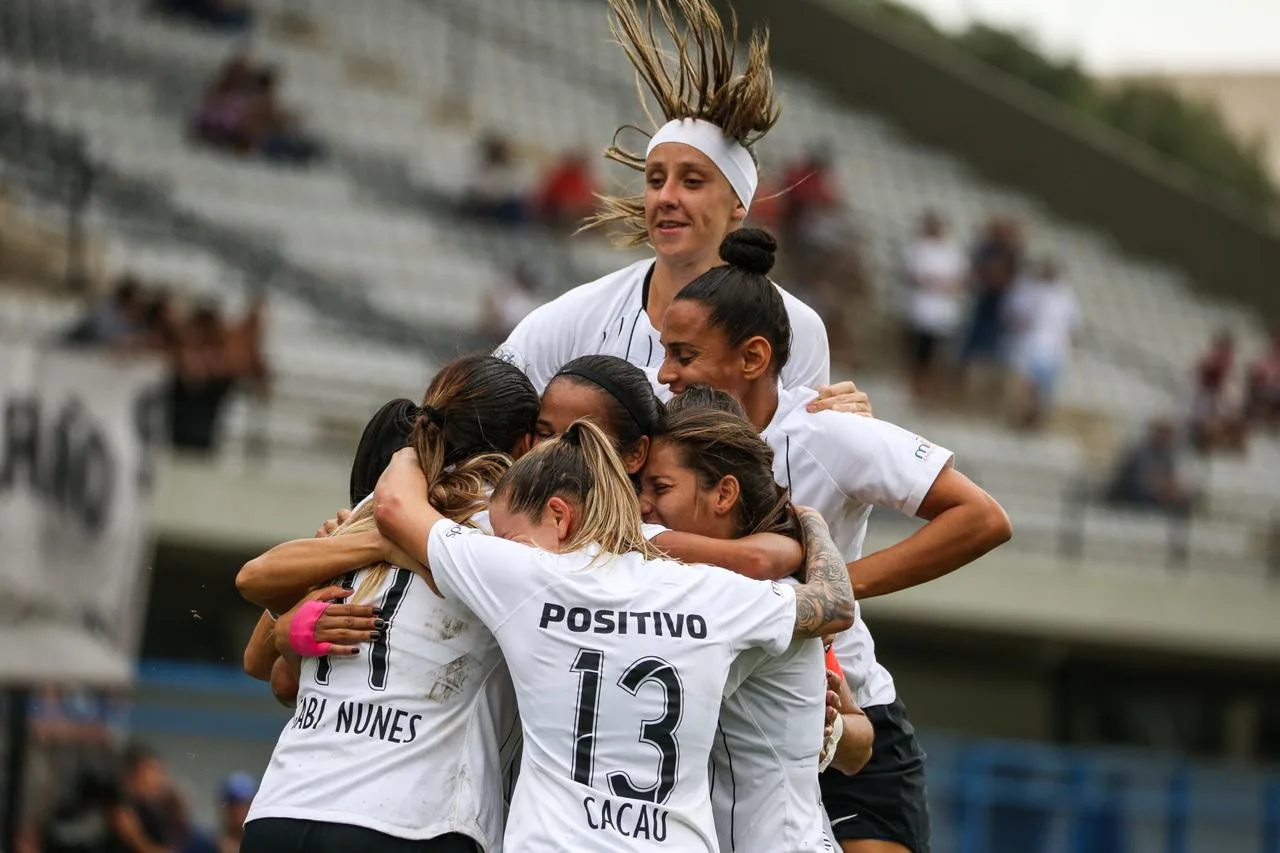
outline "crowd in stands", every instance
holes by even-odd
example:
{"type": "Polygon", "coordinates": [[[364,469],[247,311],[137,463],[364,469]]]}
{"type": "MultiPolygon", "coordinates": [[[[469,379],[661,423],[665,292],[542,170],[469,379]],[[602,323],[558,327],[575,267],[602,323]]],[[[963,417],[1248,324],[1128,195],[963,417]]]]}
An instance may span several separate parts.
{"type": "Polygon", "coordinates": [[[1050,414],[1055,391],[1079,336],[1080,309],[1058,263],[1051,259],[1031,260],[1026,252],[1018,223],[1009,218],[994,218],[969,252],[951,235],[944,219],[936,211],[925,211],[917,234],[906,246],[903,259],[904,292],[902,302],[910,383],[917,400],[928,403],[947,398],[949,389],[961,388],[963,378],[972,381],[1011,371],[1015,377],[1015,423],[1026,428],[1039,428],[1050,414]]]}
{"type": "Polygon", "coordinates": [[[160,755],[145,744],[123,742],[127,706],[113,694],[83,689],[44,687],[34,693],[30,709],[32,731],[28,749],[28,784],[24,793],[22,826],[17,853],[235,853],[239,850],[244,818],[257,787],[255,778],[245,773],[234,773],[221,781],[218,794],[218,827],[200,828],[191,817],[188,799],[160,755]]]}
{"type": "Polygon", "coordinates": [[[140,354],[164,357],[171,370],[168,396],[172,446],[187,451],[212,452],[216,447],[219,416],[231,392],[238,387],[264,389],[269,374],[262,353],[264,314],[262,301],[255,301],[240,320],[228,320],[214,304],[187,306],[163,288],[148,290],[128,276],[120,281],[111,293],[91,305],[84,316],[62,336],[64,345],[105,350],[119,355],[140,354]]]}
{"type": "Polygon", "coordinates": [[[257,63],[244,54],[235,54],[224,63],[207,87],[190,128],[191,137],[196,141],[227,152],[242,156],[260,156],[272,162],[304,165],[317,159],[324,153],[319,141],[306,131],[300,117],[281,103],[279,93],[280,73],[278,68],[257,63]]]}
{"type": "Polygon", "coordinates": [[[1247,452],[1250,437],[1255,433],[1275,435],[1280,431],[1280,322],[1273,325],[1268,346],[1244,367],[1240,366],[1236,336],[1227,330],[1214,336],[1191,372],[1190,391],[1182,418],[1162,418],[1151,423],[1142,437],[1119,458],[1107,497],[1113,504],[1178,514],[1193,511],[1200,496],[1185,474],[1186,462],[1193,457],[1203,459],[1223,455],[1241,455],[1247,452]]]}

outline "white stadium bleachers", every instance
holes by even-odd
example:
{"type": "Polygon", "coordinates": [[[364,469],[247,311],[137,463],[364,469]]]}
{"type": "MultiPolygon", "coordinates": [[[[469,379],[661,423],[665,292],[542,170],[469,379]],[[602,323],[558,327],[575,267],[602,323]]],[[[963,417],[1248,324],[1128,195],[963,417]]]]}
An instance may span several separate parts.
{"type": "MultiPolygon", "coordinates": [[[[550,154],[572,148],[602,149],[620,122],[643,123],[630,73],[609,37],[604,5],[583,0],[449,0],[437,3],[379,0],[377,11],[343,0],[260,0],[260,23],[246,40],[234,40],[156,18],[141,0],[79,6],[102,49],[135,60],[117,71],[0,53],[0,85],[22,89],[30,116],[83,137],[91,154],[121,173],[160,181],[176,206],[217,224],[250,231],[301,268],[354,286],[373,308],[404,321],[464,330],[477,324],[483,295],[505,273],[501,261],[474,246],[487,235],[444,214],[387,205],[338,157],[299,171],[230,158],[189,145],[184,127],[194,102],[179,107],[164,97],[172,77],[201,82],[239,47],[283,68],[283,97],[326,143],[344,152],[389,162],[419,184],[444,196],[458,195],[471,171],[474,141],[481,131],[495,129],[512,136],[526,153],[522,172],[530,181],[550,154]],[[285,13],[310,24],[306,36],[279,22],[285,13]]],[[[1161,376],[1181,376],[1219,326],[1235,330],[1248,353],[1263,339],[1259,320],[1238,306],[1208,302],[1175,270],[1123,252],[1104,235],[1059,218],[1030,196],[985,181],[952,156],[906,137],[878,116],[850,109],[808,82],[777,73],[784,118],[762,147],[765,167],[791,160],[812,143],[833,143],[839,177],[865,236],[878,300],[869,324],[892,323],[900,253],[923,208],[938,209],[966,236],[998,213],[1021,218],[1033,252],[1060,259],[1082,304],[1088,340],[1065,379],[1062,406],[1109,424],[1112,447],[1133,435],[1151,417],[1177,412],[1185,401],[1161,376]]],[[[356,424],[383,399],[420,393],[435,364],[418,350],[369,339],[295,296],[271,293],[267,346],[276,381],[272,404],[236,402],[226,423],[231,452],[240,452],[253,429],[266,429],[281,446],[332,448],[326,426],[343,419],[356,424]]],[[[1064,524],[1063,493],[1082,475],[1099,475],[1097,452],[1068,429],[1035,436],[1015,434],[989,419],[916,412],[896,381],[866,377],[878,412],[957,450],[961,467],[974,473],[1010,509],[1019,541],[1058,548],[1064,524]]],[[[1273,471],[1280,470],[1280,445],[1255,440],[1247,460],[1216,460],[1203,471],[1211,514],[1191,527],[1187,540],[1191,563],[1261,566],[1265,529],[1280,507],[1273,471]]],[[[109,240],[108,266],[169,284],[194,298],[217,298],[233,310],[244,304],[250,283],[223,258],[177,243],[145,240],[97,210],[91,224],[109,240]]],[[[1090,509],[1086,518],[1085,554],[1108,548],[1166,561],[1170,538],[1168,521],[1090,509]]],[[[64,304],[3,292],[4,317],[33,317],[53,328],[75,313],[64,304]]],[[[597,274],[623,261],[616,251],[585,240],[573,253],[584,273],[597,274]]]]}

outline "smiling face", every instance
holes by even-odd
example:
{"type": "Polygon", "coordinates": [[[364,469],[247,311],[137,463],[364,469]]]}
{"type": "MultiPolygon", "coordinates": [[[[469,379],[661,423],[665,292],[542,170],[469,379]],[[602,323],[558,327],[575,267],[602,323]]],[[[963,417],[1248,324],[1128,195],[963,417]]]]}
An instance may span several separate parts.
{"type": "Polygon", "coordinates": [[[704,265],[708,268],[718,263],[718,248],[725,235],[739,225],[746,215],[746,211],[726,178],[705,154],[684,143],[669,142],[657,145],[645,160],[645,215],[650,241],[659,257],[675,265],[704,265]]]}
{"type": "Polygon", "coordinates": [[[738,482],[730,476],[711,486],[703,486],[696,473],[685,465],[681,447],[658,437],[653,444],[641,478],[640,501],[644,522],[658,524],[673,530],[720,539],[735,538],[735,521],[733,510],[738,500],[738,482]]]}
{"type": "Polygon", "coordinates": [[[665,352],[664,360],[658,374],[659,381],[667,385],[673,394],[679,394],[690,384],[702,382],[742,399],[750,385],[742,346],[732,347],[721,329],[710,324],[710,311],[706,306],[688,299],[674,301],[665,315],[661,337],[665,352]]]}

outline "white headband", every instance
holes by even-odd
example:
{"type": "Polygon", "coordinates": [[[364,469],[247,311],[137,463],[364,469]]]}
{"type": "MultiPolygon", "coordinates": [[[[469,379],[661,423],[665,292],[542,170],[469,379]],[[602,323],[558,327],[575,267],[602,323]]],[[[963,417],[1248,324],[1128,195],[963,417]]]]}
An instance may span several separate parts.
{"type": "Polygon", "coordinates": [[[669,142],[677,142],[691,146],[711,159],[728,181],[745,208],[749,209],[758,184],[757,168],[748,150],[735,140],[725,135],[719,126],[701,119],[688,118],[670,121],[656,132],[647,147],[646,159],[658,145],[669,142]]]}

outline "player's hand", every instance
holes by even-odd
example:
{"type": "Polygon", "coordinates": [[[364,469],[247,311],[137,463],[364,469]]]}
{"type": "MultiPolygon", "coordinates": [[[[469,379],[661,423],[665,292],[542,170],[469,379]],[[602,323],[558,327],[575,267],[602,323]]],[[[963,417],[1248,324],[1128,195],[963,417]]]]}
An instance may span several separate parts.
{"type": "Polygon", "coordinates": [[[825,385],[818,388],[819,396],[807,406],[807,411],[811,413],[822,411],[835,411],[855,414],[867,417],[873,417],[873,410],[867,393],[860,391],[852,381],[845,381],[830,385],[825,385]]]}
{"type": "Polygon", "coordinates": [[[842,678],[835,672],[829,670],[826,672],[827,688],[825,699],[825,714],[823,736],[823,745],[820,755],[820,764],[827,763],[831,751],[835,749],[836,743],[832,737],[837,719],[840,713],[840,702],[839,691],[842,678]]]}
{"type": "Polygon", "coordinates": [[[346,509],[338,509],[335,517],[325,521],[323,525],[318,529],[315,535],[316,538],[325,538],[332,534],[340,526],[348,520],[352,514],[350,510],[346,509]]]}
{"type": "MultiPolygon", "coordinates": [[[[358,655],[358,645],[376,640],[383,625],[373,606],[368,604],[331,603],[317,620],[314,631],[314,639],[318,642],[331,642],[330,655],[358,655]]],[[[273,633],[276,645],[282,654],[292,649],[289,643],[289,630],[298,609],[303,603],[314,600],[340,602],[354,591],[340,586],[330,586],[311,592],[292,609],[277,620],[273,633]]]]}

